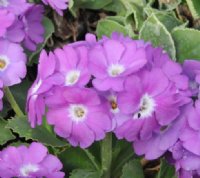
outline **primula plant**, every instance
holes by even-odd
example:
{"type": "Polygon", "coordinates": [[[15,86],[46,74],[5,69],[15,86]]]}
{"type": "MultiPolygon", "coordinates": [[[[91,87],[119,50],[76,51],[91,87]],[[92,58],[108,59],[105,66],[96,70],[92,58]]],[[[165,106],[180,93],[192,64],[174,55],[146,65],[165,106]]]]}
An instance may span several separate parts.
{"type": "Polygon", "coordinates": [[[0,178],[165,178],[200,178],[200,52],[200,0],[28,0],[0,0],[0,165],[0,178]]]}

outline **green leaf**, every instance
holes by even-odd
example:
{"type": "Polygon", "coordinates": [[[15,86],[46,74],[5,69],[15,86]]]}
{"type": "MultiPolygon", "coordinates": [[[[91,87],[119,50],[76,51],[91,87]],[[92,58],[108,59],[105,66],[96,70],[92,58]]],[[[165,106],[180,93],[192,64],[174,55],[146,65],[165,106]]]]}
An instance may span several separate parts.
{"type": "Polygon", "coordinates": [[[67,172],[69,172],[74,169],[80,169],[99,170],[100,168],[99,164],[96,160],[92,153],[87,150],[79,148],[80,147],[73,148],[72,147],[67,149],[59,155],[59,157],[62,162],[64,166],[64,170],[67,172]]]}
{"type": "Polygon", "coordinates": [[[169,165],[165,159],[162,159],[160,170],[158,173],[156,178],[176,178],[175,173],[175,168],[171,165],[169,165]]]}
{"type": "Polygon", "coordinates": [[[6,142],[15,138],[10,129],[6,128],[7,122],[5,120],[1,119],[0,120],[0,132],[1,130],[0,139],[0,145],[2,145],[6,143],[6,142]]]}
{"type": "Polygon", "coordinates": [[[163,10],[171,11],[175,9],[176,7],[177,9],[177,7],[181,2],[181,0],[176,0],[164,1],[166,2],[162,1],[161,3],[161,0],[159,1],[160,3],[160,9],[165,9],[163,10]]]}
{"type": "Polygon", "coordinates": [[[167,30],[171,32],[173,29],[174,28],[178,26],[183,25],[183,23],[178,19],[176,17],[173,12],[172,10],[172,12],[170,11],[171,12],[165,11],[161,11],[150,7],[146,7],[144,10],[147,15],[150,16],[153,14],[157,17],[160,22],[167,28],[167,30]]]}
{"type": "Polygon", "coordinates": [[[37,58],[38,58],[39,54],[46,44],[49,38],[51,37],[55,30],[54,25],[50,19],[46,17],[44,17],[43,21],[43,25],[45,29],[44,40],[44,42],[38,45],[38,46],[35,52],[28,52],[29,60],[29,64],[31,65],[34,61],[35,63],[34,59],[37,58]]]}
{"type": "Polygon", "coordinates": [[[26,100],[28,89],[30,88],[31,84],[31,82],[26,79],[27,80],[23,80],[20,84],[15,85],[11,87],[10,86],[10,91],[11,91],[17,103],[22,111],[25,112],[26,104],[26,100]]]}
{"type": "Polygon", "coordinates": [[[186,1],[191,12],[194,19],[196,19],[200,17],[200,1],[198,0],[186,0],[186,1]]]}
{"type": "Polygon", "coordinates": [[[69,178],[101,178],[101,172],[93,171],[95,170],[80,169],[76,169],[74,170],[70,173],[70,174],[69,178]]]}
{"type": "Polygon", "coordinates": [[[144,178],[143,170],[139,160],[134,160],[132,161],[131,161],[125,164],[122,171],[122,174],[121,178],[144,178]]]}
{"type": "Polygon", "coordinates": [[[175,60],[176,53],[175,48],[174,42],[171,36],[171,35],[164,25],[162,24],[154,14],[152,14],[152,15],[148,17],[146,21],[144,23],[140,31],[139,37],[140,39],[144,39],[146,41],[151,41],[154,46],[158,46],[162,47],[168,52],[171,57],[171,58],[175,60]]]}
{"type": "Polygon", "coordinates": [[[175,42],[175,44],[177,52],[177,57],[178,61],[182,62],[186,59],[196,59],[200,60],[200,40],[200,31],[192,29],[186,28],[177,28],[173,30],[172,35],[175,42]]]}
{"type": "Polygon", "coordinates": [[[31,139],[37,141],[38,141],[48,146],[58,147],[62,147],[67,145],[67,142],[59,139],[52,133],[47,130],[44,126],[38,126],[35,128],[31,128],[26,117],[22,117],[20,118],[16,117],[9,120],[7,125],[6,128],[12,129],[12,130],[20,135],[20,137],[23,137],[27,139],[31,139]]]}
{"type": "Polygon", "coordinates": [[[76,8],[80,8],[95,9],[100,9],[104,7],[113,1],[111,0],[74,0],[74,5],[76,8]]]}
{"type": "Polygon", "coordinates": [[[100,38],[104,35],[109,36],[113,33],[111,32],[120,32],[124,34],[124,35],[128,35],[132,37],[134,36],[134,35],[131,25],[127,25],[123,26],[117,22],[112,20],[106,19],[102,20],[101,19],[98,23],[96,32],[98,37],[99,38],[100,38]]]}

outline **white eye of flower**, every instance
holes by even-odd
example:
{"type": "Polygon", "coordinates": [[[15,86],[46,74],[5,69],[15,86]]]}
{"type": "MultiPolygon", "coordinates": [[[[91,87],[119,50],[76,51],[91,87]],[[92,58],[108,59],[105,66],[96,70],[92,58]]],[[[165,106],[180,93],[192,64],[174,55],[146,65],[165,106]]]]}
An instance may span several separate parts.
{"type": "Polygon", "coordinates": [[[80,75],[80,71],[76,70],[71,70],[73,71],[69,71],[66,76],[65,79],[65,85],[67,86],[71,86],[75,84],[79,79],[80,75]]]}
{"type": "Polygon", "coordinates": [[[0,54],[0,71],[2,71],[6,70],[7,66],[8,68],[9,63],[10,63],[8,58],[5,56],[1,56],[0,54]]]}
{"type": "Polygon", "coordinates": [[[146,118],[151,117],[155,109],[156,104],[154,100],[150,95],[147,94],[143,95],[143,96],[140,101],[139,110],[139,111],[134,114],[133,119],[142,119],[146,118]]]}
{"type": "Polygon", "coordinates": [[[82,121],[86,118],[88,111],[86,107],[84,105],[80,104],[71,104],[68,109],[69,115],[69,116],[73,121],[77,122],[77,123],[82,121]]]}
{"type": "Polygon", "coordinates": [[[0,6],[7,7],[9,3],[8,0],[0,0],[0,6]]]}
{"type": "Polygon", "coordinates": [[[125,71],[125,69],[123,65],[119,64],[113,64],[108,67],[108,72],[109,76],[113,77],[117,77],[118,76],[125,71]]]}
{"type": "Polygon", "coordinates": [[[37,165],[32,164],[28,164],[23,166],[20,168],[20,170],[21,176],[28,177],[30,173],[33,173],[38,171],[39,169],[37,165]]]}

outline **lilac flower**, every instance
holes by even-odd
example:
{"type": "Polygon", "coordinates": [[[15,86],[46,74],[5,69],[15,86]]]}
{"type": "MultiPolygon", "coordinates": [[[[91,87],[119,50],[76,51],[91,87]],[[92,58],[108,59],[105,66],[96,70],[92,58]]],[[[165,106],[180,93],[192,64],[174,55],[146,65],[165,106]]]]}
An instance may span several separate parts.
{"type": "Polygon", "coordinates": [[[15,43],[19,43],[23,41],[25,36],[24,25],[22,21],[18,19],[15,19],[15,20],[12,25],[8,28],[6,34],[5,32],[4,38],[10,41],[15,43]]]}
{"type": "Polygon", "coordinates": [[[112,123],[112,129],[111,129],[112,131],[115,130],[116,127],[118,127],[124,123],[125,121],[129,119],[129,116],[128,116],[120,111],[120,109],[119,109],[117,101],[118,101],[118,95],[120,95],[116,92],[112,91],[108,91],[106,92],[99,92],[99,95],[102,96],[102,100],[105,104],[107,107],[107,111],[108,109],[109,113],[112,123]]]}
{"type": "Polygon", "coordinates": [[[67,9],[68,5],[68,0],[55,0],[57,1],[53,0],[42,0],[44,4],[48,5],[49,4],[52,8],[56,10],[56,11],[59,15],[63,15],[63,12],[62,11],[66,9],[67,9]]]}
{"type": "Polygon", "coordinates": [[[31,143],[29,147],[23,146],[16,147],[10,146],[6,148],[2,151],[0,153],[0,177],[4,178],[15,177],[26,177],[33,178],[38,177],[59,178],[63,178],[65,174],[59,170],[63,169],[62,168],[62,164],[58,158],[50,154],[48,154],[48,151],[46,147],[45,147],[40,143],[31,143]]]}
{"type": "Polygon", "coordinates": [[[25,35],[25,39],[24,39],[23,43],[27,49],[31,50],[32,51],[36,50],[37,44],[42,43],[44,39],[44,35],[43,37],[45,31],[43,25],[42,26],[43,13],[44,11],[43,6],[39,5],[33,5],[29,7],[22,18],[22,20],[24,24],[25,35]]]}
{"type": "Polygon", "coordinates": [[[33,84],[31,88],[29,89],[27,99],[27,108],[26,108],[28,115],[29,122],[30,122],[32,127],[35,127],[36,124],[42,124],[42,117],[45,113],[45,105],[44,96],[48,94],[48,92],[54,85],[58,85],[62,83],[63,79],[61,75],[55,72],[56,68],[56,64],[55,57],[53,53],[50,53],[48,57],[47,53],[43,50],[40,55],[39,63],[38,68],[38,75],[36,80],[33,84]]]}
{"type": "Polygon", "coordinates": [[[161,69],[152,69],[152,71],[142,71],[137,75],[135,75],[128,77],[125,83],[125,91],[119,94],[118,99],[118,105],[121,111],[125,114],[129,115],[129,119],[117,128],[115,132],[118,138],[125,138],[129,141],[141,140],[145,140],[149,139],[153,136],[153,132],[157,130],[162,128],[163,126],[167,126],[179,116],[180,112],[180,106],[183,104],[179,102],[181,97],[176,91],[178,90],[174,86],[168,79],[161,69]]]}
{"type": "Polygon", "coordinates": [[[12,86],[12,85],[20,83],[22,78],[24,78],[26,74],[26,57],[20,45],[13,43],[9,43],[11,42],[1,39],[0,40],[0,78],[3,82],[5,86],[12,86]]]}
{"type": "Polygon", "coordinates": [[[82,86],[86,85],[89,81],[91,76],[88,70],[88,52],[87,48],[83,46],[74,48],[69,46],[64,46],[64,48],[62,49],[56,49],[55,52],[54,52],[57,57],[58,61],[58,68],[59,72],[63,75],[64,79],[63,84],[66,86],[82,86]]]}
{"type": "Polygon", "coordinates": [[[184,128],[185,120],[185,116],[184,107],[180,110],[184,113],[182,114],[170,124],[167,126],[162,127],[155,130],[154,131],[151,138],[147,140],[138,140],[133,143],[134,150],[137,155],[145,155],[145,157],[147,160],[151,160],[156,159],[163,155],[166,151],[174,145],[178,139],[183,128],[184,128]]]}
{"type": "MultiPolygon", "coordinates": [[[[63,103],[59,106],[53,107],[48,108],[47,119],[48,123],[54,125],[54,129],[57,134],[62,137],[68,140],[72,146],[76,146],[80,145],[81,148],[85,148],[90,146],[95,140],[100,140],[105,137],[105,133],[111,129],[111,122],[107,112],[105,108],[97,94],[93,89],[65,87],[59,92],[61,92],[62,98],[60,102],[63,103]]],[[[56,98],[55,93],[52,99],[56,98]]]]}
{"type": "Polygon", "coordinates": [[[144,66],[146,62],[144,50],[142,48],[138,49],[136,44],[134,41],[130,42],[122,42],[115,40],[107,40],[101,44],[97,45],[90,51],[89,56],[89,68],[92,74],[95,78],[93,82],[94,87],[101,91],[105,91],[111,89],[115,91],[122,91],[124,88],[124,81],[126,77],[127,76],[134,72],[138,71],[140,69],[144,66]]]}
{"type": "MultiPolygon", "coordinates": [[[[173,162],[174,162],[177,173],[179,178],[185,178],[196,177],[198,178],[200,175],[200,156],[195,154],[184,148],[181,141],[178,141],[170,150],[172,153],[173,162]]],[[[192,144],[191,147],[193,146],[192,144]]]]}
{"type": "Polygon", "coordinates": [[[3,101],[2,103],[3,93],[2,89],[3,87],[3,83],[0,79],[0,112],[3,108],[3,101]]]}
{"type": "Polygon", "coordinates": [[[177,88],[180,92],[182,91],[186,91],[188,88],[188,78],[187,76],[183,74],[183,71],[181,65],[172,60],[166,52],[161,48],[154,48],[151,44],[147,44],[145,48],[147,59],[148,61],[146,67],[149,71],[150,70],[153,68],[158,68],[162,70],[169,79],[171,81],[175,84],[177,88]]]}
{"type": "Polygon", "coordinates": [[[27,0],[1,0],[0,3],[0,9],[5,9],[17,15],[21,15],[22,14],[26,11],[29,6],[29,4],[25,1],[27,0]]]}
{"type": "Polygon", "coordinates": [[[182,142],[182,146],[186,149],[192,153],[193,153],[200,156],[200,136],[199,138],[200,132],[200,102],[198,99],[193,107],[192,104],[187,110],[186,114],[185,114],[187,119],[187,123],[183,131],[180,135],[179,137],[182,142]]]}
{"type": "Polygon", "coordinates": [[[192,92],[192,96],[193,96],[199,97],[199,93],[200,87],[199,89],[200,81],[200,62],[195,60],[185,60],[183,64],[183,70],[185,74],[189,77],[189,85],[190,89],[192,92]]]}
{"type": "Polygon", "coordinates": [[[13,14],[6,10],[1,10],[0,8],[0,22],[1,26],[0,31],[0,37],[4,36],[4,35],[6,32],[8,27],[9,27],[13,24],[15,17],[13,14]]]}

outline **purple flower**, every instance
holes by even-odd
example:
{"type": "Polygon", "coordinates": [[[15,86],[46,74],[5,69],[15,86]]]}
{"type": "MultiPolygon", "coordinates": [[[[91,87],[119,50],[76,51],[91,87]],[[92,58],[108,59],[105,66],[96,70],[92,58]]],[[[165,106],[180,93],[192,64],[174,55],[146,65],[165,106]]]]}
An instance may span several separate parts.
{"type": "Polygon", "coordinates": [[[187,90],[189,85],[188,82],[188,77],[185,75],[183,75],[183,71],[181,65],[172,60],[166,52],[161,48],[154,48],[151,44],[147,44],[145,48],[147,59],[148,61],[146,67],[149,71],[150,70],[153,68],[158,68],[162,70],[169,79],[171,81],[174,83],[179,91],[183,91],[187,90]]]}
{"type": "Polygon", "coordinates": [[[31,143],[29,147],[23,146],[16,147],[10,146],[6,148],[2,151],[0,153],[0,177],[4,178],[15,177],[26,177],[33,178],[38,177],[59,178],[63,178],[65,174],[59,170],[63,169],[62,168],[62,164],[58,158],[50,154],[48,154],[48,152],[47,148],[40,143],[31,143]]]}
{"type": "MultiPolygon", "coordinates": [[[[111,121],[105,108],[96,92],[92,89],[80,88],[73,88],[65,87],[59,90],[62,96],[62,100],[59,96],[61,104],[60,106],[50,107],[47,113],[47,119],[48,123],[54,125],[54,129],[57,134],[62,137],[68,140],[72,146],[76,146],[80,145],[81,148],[85,148],[90,146],[95,140],[97,141],[102,139],[105,137],[105,133],[111,129],[111,121]]],[[[56,97],[54,93],[53,101],[56,97]]]]}
{"type": "Polygon", "coordinates": [[[54,85],[58,85],[62,83],[63,79],[61,75],[55,72],[56,68],[56,64],[55,57],[53,53],[50,53],[48,57],[47,53],[43,50],[40,55],[39,63],[38,68],[38,74],[37,78],[31,87],[28,92],[27,101],[27,105],[26,109],[28,114],[29,123],[30,122],[32,127],[35,127],[36,124],[42,124],[42,117],[45,113],[45,105],[44,96],[48,94],[48,92],[54,85]]]}
{"type": "Polygon", "coordinates": [[[127,120],[129,119],[129,116],[121,112],[118,106],[117,99],[118,101],[118,95],[120,95],[116,92],[112,91],[108,91],[106,92],[98,92],[101,97],[102,95],[102,100],[105,104],[107,107],[107,109],[109,112],[110,117],[112,121],[112,129],[111,129],[112,131],[116,129],[115,128],[120,126],[121,125],[127,120]]]}
{"type": "Polygon", "coordinates": [[[12,86],[12,85],[20,83],[22,78],[24,78],[26,74],[26,57],[20,45],[1,39],[0,40],[0,78],[3,82],[5,86],[12,86]]]}
{"type": "Polygon", "coordinates": [[[166,151],[174,145],[178,139],[183,128],[185,123],[185,118],[184,107],[181,111],[183,112],[177,119],[167,126],[162,127],[155,130],[154,131],[151,138],[147,140],[138,140],[133,143],[134,150],[137,155],[145,155],[145,157],[147,160],[151,160],[156,159],[163,155],[166,151]]]}
{"type": "Polygon", "coordinates": [[[42,0],[44,4],[48,5],[49,4],[55,11],[56,9],[56,11],[59,15],[63,15],[63,10],[67,9],[68,5],[68,0],[42,0]]]}
{"type": "Polygon", "coordinates": [[[155,130],[160,129],[164,126],[167,126],[179,116],[180,112],[180,107],[183,103],[180,103],[180,95],[176,92],[177,90],[175,86],[171,83],[161,69],[152,69],[152,71],[142,71],[137,75],[133,75],[127,78],[125,85],[125,91],[120,93],[118,97],[118,105],[120,110],[125,114],[129,115],[129,119],[117,128],[115,132],[118,138],[125,138],[129,141],[142,140],[146,140],[151,138],[155,130]]]}
{"type": "Polygon", "coordinates": [[[192,93],[192,97],[193,96],[199,97],[199,93],[200,87],[199,89],[200,81],[200,62],[195,60],[185,60],[183,64],[183,70],[185,74],[189,77],[189,86],[192,93]]]}
{"type": "Polygon", "coordinates": [[[200,120],[200,102],[198,99],[193,107],[191,104],[190,106],[187,110],[186,115],[185,113],[187,119],[187,123],[184,129],[180,135],[179,137],[182,142],[182,146],[186,149],[192,153],[200,156],[200,120]]]}
{"type": "Polygon", "coordinates": [[[13,14],[6,10],[1,10],[0,8],[0,22],[1,26],[0,31],[0,37],[4,36],[4,35],[6,32],[8,28],[9,27],[13,24],[15,17],[13,14]]]}
{"type": "Polygon", "coordinates": [[[2,103],[3,93],[2,89],[3,87],[3,83],[0,79],[0,112],[3,108],[3,101],[2,103]]]}
{"type": "Polygon", "coordinates": [[[42,42],[43,42],[44,38],[44,32],[45,32],[44,28],[42,24],[43,17],[43,13],[44,11],[43,6],[39,5],[33,5],[29,7],[25,13],[22,18],[22,20],[24,24],[25,38],[23,42],[23,43],[27,49],[32,50],[30,51],[35,51],[38,44],[42,42]]]}
{"type": "Polygon", "coordinates": [[[5,9],[17,15],[20,15],[26,11],[29,6],[29,4],[25,1],[27,0],[1,0],[0,3],[0,9],[5,9]]]}
{"type": "Polygon", "coordinates": [[[58,68],[59,72],[63,75],[64,79],[63,84],[66,86],[82,86],[86,85],[89,81],[91,77],[91,76],[88,69],[88,52],[87,48],[83,46],[74,48],[70,46],[64,46],[63,49],[56,49],[54,52],[58,60],[58,68]]]}
{"type": "MultiPolygon", "coordinates": [[[[178,177],[181,178],[187,178],[194,177],[198,178],[200,175],[200,156],[193,153],[184,148],[181,141],[179,141],[169,150],[172,152],[172,156],[174,164],[175,164],[176,170],[178,173],[178,177]]],[[[193,146],[192,144],[191,147],[193,146]]]]}
{"type": "Polygon", "coordinates": [[[144,50],[141,48],[138,49],[136,44],[135,41],[129,42],[122,42],[115,40],[107,40],[101,44],[95,46],[89,53],[89,68],[92,74],[95,78],[93,82],[94,87],[101,91],[105,91],[111,89],[115,91],[122,91],[124,88],[124,81],[127,76],[137,71],[142,68],[145,64],[146,62],[144,50]]]}
{"type": "Polygon", "coordinates": [[[10,41],[15,43],[19,43],[22,42],[25,36],[24,25],[22,21],[18,19],[15,19],[15,20],[12,25],[8,28],[6,34],[5,32],[4,38],[10,41]]]}

